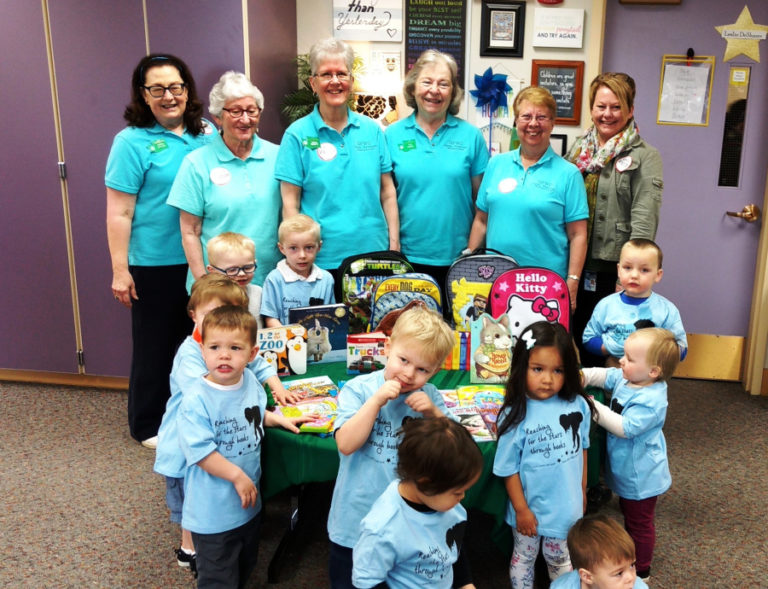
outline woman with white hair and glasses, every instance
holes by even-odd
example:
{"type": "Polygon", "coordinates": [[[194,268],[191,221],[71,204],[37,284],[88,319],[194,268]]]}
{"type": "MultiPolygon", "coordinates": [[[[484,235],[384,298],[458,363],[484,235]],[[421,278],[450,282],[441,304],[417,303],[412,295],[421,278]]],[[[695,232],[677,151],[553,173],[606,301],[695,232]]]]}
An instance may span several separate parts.
{"type": "Polygon", "coordinates": [[[317,265],[333,273],[345,257],[360,251],[391,249],[399,250],[399,222],[396,193],[390,172],[392,167],[383,132],[374,121],[349,109],[347,103],[353,84],[352,68],[355,54],[350,46],[342,41],[331,38],[316,43],[310,50],[311,86],[319,101],[312,112],[289,126],[282,139],[275,175],[281,184],[284,219],[302,212],[322,224],[323,246],[316,258],[317,265]]]}
{"type": "Polygon", "coordinates": [[[274,167],[279,146],[257,137],[258,124],[264,105],[263,94],[241,73],[230,71],[222,75],[209,94],[209,111],[221,129],[219,135],[208,145],[188,155],[181,166],[168,198],[168,204],[179,209],[183,248],[189,265],[188,290],[195,280],[205,274],[207,265],[206,244],[212,238],[225,231],[240,233],[255,241],[258,264],[237,269],[237,273],[253,274],[252,282],[261,285],[265,276],[274,268],[280,256],[276,246],[281,201],[278,181],[274,179],[274,167]]]}

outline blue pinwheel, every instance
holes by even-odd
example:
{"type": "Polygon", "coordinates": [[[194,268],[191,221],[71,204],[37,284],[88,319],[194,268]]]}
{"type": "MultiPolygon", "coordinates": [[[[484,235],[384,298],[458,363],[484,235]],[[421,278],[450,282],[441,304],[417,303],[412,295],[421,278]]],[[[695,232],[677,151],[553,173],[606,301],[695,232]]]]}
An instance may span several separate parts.
{"type": "Polygon", "coordinates": [[[507,75],[503,74],[494,74],[490,67],[485,70],[482,76],[476,74],[474,75],[476,89],[470,90],[470,94],[476,99],[476,106],[482,109],[483,116],[489,116],[489,152],[491,147],[491,137],[493,125],[493,115],[500,109],[505,113],[508,108],[507,93],[512,90],[511,86],[507,83],[507,75]]]}

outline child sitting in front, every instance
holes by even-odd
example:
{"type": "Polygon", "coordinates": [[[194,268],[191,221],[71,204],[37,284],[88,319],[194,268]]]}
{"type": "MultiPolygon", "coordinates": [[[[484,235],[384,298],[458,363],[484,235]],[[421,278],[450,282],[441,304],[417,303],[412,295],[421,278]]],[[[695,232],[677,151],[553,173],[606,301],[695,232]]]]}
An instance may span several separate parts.
{"type": "Polygon", "coordinates": [[[311,218],[301,213],[282,221],[278,229],[278,249],[285,256],[267,276],[263,286],[263,296],[261,312],[268,328],[289,324],[289,309],[293,308],[334,303],[334,280],[329,272],[320,268],[314,264],[316,256],[322,245],[320,225],[311,218]]]}
{"type": "Polygon", "coordinates": [[[528,326],[515,344],[509,378],[506,385],[505,399],[498,418],[498,444],[492,472],[504,478],[509,500],[505,520],[512,527],[514,546],[510,567],[511,584],[514,589],[534,587],[534,563],[541,547],[552,580],[570,571],[571,565],[566,540],[569,528],[583,515],[586,502],[587,456],[591,419],[590,402],[583,392],[575,346],[572,338],[561,324],[542,321],[528,326]]]}
{"type": "Polygon", "coordinates": [[[262,288],[251,282],[257,267],[254,241],[246,236],[236,232],[224,232],[210,239],[206,246],[208,261],[206,268],[207,272],[223,274],[229,277],[245,290],[248,296],[248,310],[256,317],[259,328],[264,327],[261,315],[262,288]]]}
{"type": "Polygon", "coordinates": [[[461,549],[466,527],[467,512],[460,503],[466,492],[478,480],[483,468],[483,455],[469,432],[457,422],[444,418],[406,420],[401,431],[402,437],[397,450],[397,477],[376,501],[361,524],[361,534],[353,550],[353,586],[363,589],[385,583],[389,589],[404,589],[414,587],[429,587],[449,589],[454,587],[473,588],[467,566],[459,565],[459,559],[467,556],[461,549]]]}
{"type": "Polygon", "coordinates": [[[622,248],[618,265],[618,276],[622,291],[608,296],[599,301],[583,333],[583,342],[587,351],[599,356],[609,356],[608,366],[615,366],[624,353],[624,342],[631,333],[643,327],[658,327],[670,330],[674,335],[679,347],[680,359],[684,358],[687,351],[687,340],[679,312],[675,305],[664,297],[652,291],[654,285],[661,280],[663,273],[662,265],[663,255],[658,245],[651,240],[638,238],[627,241],[622,248]]]}
{"type": "Polygon", "coordinates": [[[609,407],[595,400],[596,416],[594,421],[607,430],[607,467],[606,478],[608,485],[619,497],[619,504],[625,519],[625,527],[634,541],[637,552],[637,574],[642,578],[648,578],[655,542],[654,514],[658,496],[668,490],[671,485],[671,477],[668,464],[665,439],[662,431],[667,411],[667,381],[672,375],[680,359],[679,349],[675,337],[670,331],[659,328],[645,328],[632,333],[624,343],[624,355],[620,360],[621,368],[587,368],[583,370],[585,385],[597,386],[613,392],[609,407]]]}
{"type": "Polygon", "coordinates": [[[633,540],[615,520],[603,515],[585,517],[574,524],[568,534],[567,543],[574,570],[560,577],[551,585],[551,589],[647,589],[647,584],[636,576],[635,559],[635,546],[633,540]]]}
{"type": "Polygon", "coordinates": [[[185,476],[182,527],[191,531],[197,553],[198,587],[244,587],[256,563],[261,503],[258,486],[261,473],[260,452],[265,426],[280,426],[298,434],[297,424],[312,419],[307,417],[287,418],[276,412],[266,412],[266,393],[247,366],[256,356],[257,321],[244,307],[227,305],[211,310],[202,322],[202,354],[208,374],[189,383],[183,390],[178,419],[179,440],[188,465],[185,476]]]}
{"type": "Polygon", "coordinates": [[[619,505],[624,516],[624,527],[635,542],[637,553],[637,575],[644,579],[649,576],[656,537],[654,518],[657,498],[673,484],[667,459],[667,443],[661,430],[667,415],[667,382],[680,360],[680,350],[672,332],[654,326],[633,332],[624,344],[624,355],[619,362],[622,368],[584,368],[584,384],[599,387],[613,391],[610,408],[597,401],[594,402],[596,414],[595,421],[607,431],[606,447],[608,458],[606,480],[611,490],[619,496],[619,505]]]}
{"type": "Polygon", "coordinates": [[[343,386],[338,397],[338,411],[335,423],[335,438],[340,454],[340,464],[332,499],[328,522],[330,542],[329,570],[332,588],[352,589],[353,548],[360,534],[360,523],[375,501],[395,478],[397,432],[407,418],[443,417],[447,410],[441,395],[428,381],[440,368],[453,347],[454,339],[452,331],[439,314],[420,305],[403,312],[397,319],[385,348],[387,362],[384,369],[355,377],[343,386]]]}
{"type": "MultiPolygon", "coordinates": [[[[184,494],[184,476],[186,461],[178,441],[177,416],[183,390],[207,372],[200,348],[200,328],[207,313],[213,309],[226,305],[232,305],[247,308],[248,298],[243,289],[227,277],[217,274],[206,274],[193,284],[187,310],[195,325],[193,333],[181,343],[175,355],[170,376],[170,394],[158,433],[158,441],[154,471],[164,476],[166,480],[166,499],[172,523],[181,523],[184,494]]],[[[275,397],[283,403],[288,402],[292,397],[280,382],[273,367],[258,356],[249,367],[253,371],[259,382],[269,385],[275,397]]],[[[179,566],[188,567],[195,573],[195,551],[190,532],[182,528],[181,547],[175,551],[179,566]]]]}

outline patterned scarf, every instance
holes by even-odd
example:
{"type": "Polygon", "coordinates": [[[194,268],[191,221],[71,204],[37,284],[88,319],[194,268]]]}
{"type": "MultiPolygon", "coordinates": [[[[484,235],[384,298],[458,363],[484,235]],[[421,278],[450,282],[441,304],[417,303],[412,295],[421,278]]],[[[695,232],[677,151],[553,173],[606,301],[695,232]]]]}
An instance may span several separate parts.
{"type": "Polygon", "coordinates": [[[589,211],[587,244],[591,243],[592,226],[594,217],[598,181],[603,167],[608,164],[640,135],[633,118],[624,130],[615,135],[601,147],[599,147],[597,133],[594,125],[582,136],[575,141],[568,154],[567,159],[576,165],[583,174],[587,194],[589,211]]]}

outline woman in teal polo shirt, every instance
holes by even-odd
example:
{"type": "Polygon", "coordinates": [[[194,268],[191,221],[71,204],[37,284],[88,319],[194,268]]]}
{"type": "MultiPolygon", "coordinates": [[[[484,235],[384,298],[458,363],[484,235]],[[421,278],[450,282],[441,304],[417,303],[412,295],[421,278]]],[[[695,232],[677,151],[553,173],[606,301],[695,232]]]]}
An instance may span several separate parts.
{"type": "Polygon", "coordinates": [[[317,43],[310,49],[311,85],[319,100],[312,113],[290,124],[282,139],[275,174],[280,183],[284,218],[300,213],[310,216],[322,225],[323,245],[316,258],[317,265],[333,273],[344,258],[352,254],[389,248],[399,250],[399,220],[396,193],[390,172],[392,167],[383,132],[373,120],[349,110],[347,103],[353,84],[352,68],[354,53],[350,45],[332,38],[317,43]]]}
{"type": "Polygon", "coordinates": [[[213,126],[202,118],[203,106],[197,96],[194,80],[186,64],[174,55],[154,54],[142,59],[133,72],[131,100],[123,115],[129,125],[115,137],[108,159],[105,177],[107,196],[107,233],[113,273],[112,294],[116,300],[131,309],[133,349],[128,396],[128,416],[131,435],[146,446],[155,448],[157,431],[170,393],[168,377],[176,348],[192,329],[192,324],[186,313],[187,295],[184,285],[187,269],[181,238],[177,211],[166,205],[166,199],[183,158],[190,152],[204,145],[212,138],[213,126]]]}
{"type": "Polygon", "coordinates": [[[428,49],[418,59],[405,78],[403,90],[405,101],[415,112],[387,129],[386,136],[393,167],[400,218],[401,250],[418,271],[428,273],[444,286],[446,270],[466,246],[474,214],[474,202],[489,158],[486,144],[480,131],[474,126],[456,117],[464,94],[459,84],[456,61],[451,55],[428,49]],[[425,231],[425,219],[429,219],[429,231],[425,231]]]}
{"type": "Polygon", "coordinates": [[[187,285],[189,289],[196,279],[204,275],[208,264],[206,246],[210,239],[226,231],[240,233],[254,241],[257,263],[252,281],[260,286],[267,274],[274,268],[281,257],[277,248],[277,232],[281,202],[278,182],[274,179],[274,167],[279,146],[259,138],[256,133],[264,104],[263,94],[244,74],[230,71],[224,74],[211,90],[209,98],[209,111],[222,130],[209,145],[187,156],[182,164],[168,198],[168,204],[179,208],[183,244],[190,270],[187,285]]]}

